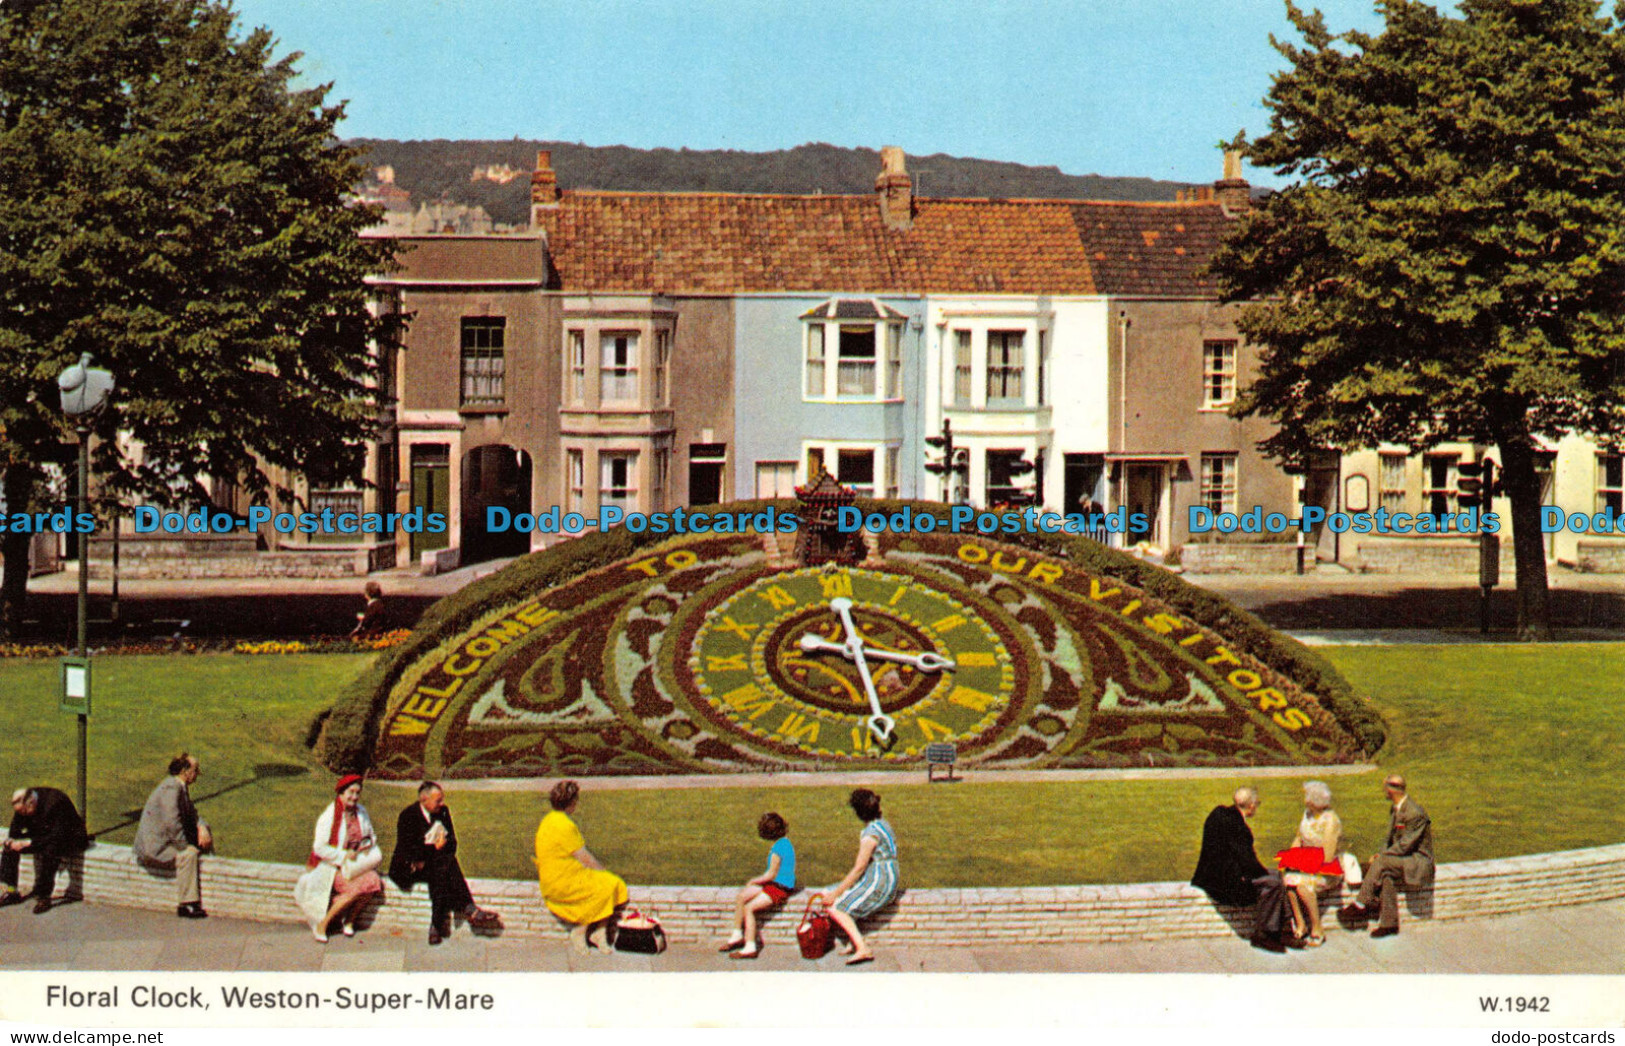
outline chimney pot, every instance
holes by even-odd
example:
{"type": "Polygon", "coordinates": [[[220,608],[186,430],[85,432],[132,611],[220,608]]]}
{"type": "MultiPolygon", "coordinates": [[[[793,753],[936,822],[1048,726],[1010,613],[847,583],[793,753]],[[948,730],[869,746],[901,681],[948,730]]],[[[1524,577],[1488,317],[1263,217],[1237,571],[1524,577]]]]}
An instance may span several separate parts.
{"type": "Polygon", "coordinates": [[[1228,216],[1237,217],[1251,209],[1251,187],[1243,176],[1240,151],[1233,149],[1225,149],[1223,155],[1223,177],[1213,184],[1212,192],[1228,216]]]}
{"type": "Polygon", "coordinates": [[[536,167],[531,177],[531,226],[536,227],[541,224],[541,211],[559,207],[560,193],[557,183],[557,176],[551,165],[551,150],[538,150],[537,154],[536,167]]]}
{"type": "Polygon", "coordinates": [[[896,146],[886,146],[881,149],[882,169],[876,180],[875,186],[883,222],[888,229],[905,231],[911,228],[913,213],[912,182],[906,170],[905,154],[901,148],[896,146]]]}

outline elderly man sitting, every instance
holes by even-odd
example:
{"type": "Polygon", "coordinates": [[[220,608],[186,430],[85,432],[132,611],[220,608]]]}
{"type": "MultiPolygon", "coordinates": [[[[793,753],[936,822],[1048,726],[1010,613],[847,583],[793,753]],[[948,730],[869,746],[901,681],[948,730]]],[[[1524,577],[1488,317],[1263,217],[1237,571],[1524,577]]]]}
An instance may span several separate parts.
{"type": "Polygon", "coordinates": [[[1255,814],[1261,802],[1255,789],[1243,785],[1233,793],[1233,805],[1216,807],[1206,819],[1198,863],[1191,882],[1221,904],[1255,907],[1255,915],[1251,941],[1254,946],[1273,951],[1284,951],[1281,937],[1284,926],[1285,902],[1281,875],[1266,869],[1256,858],[1252,833],[1246,822],[1255,814]]]}
{"type": "Polygon", "coordinates": [[[10,797],[14,814],[0,861],[0,907],[23,903],[18,888],[21,853],[31,853],[34,859],[35,877],[32,896],[36,899],[34,914],[49,911],[57,873],[63,860],[83,853],[89,844],[85,824],[73,803],[65,793],[49,787],[20,788],[10,797]]]}
{"type": "Polygon", "coordinates": [[[208,916],[201,904],[199,855],[212,847],[213,839],[208,825],[200,820],[189,794],[189,788],[199,775],[200,767],[197,759],[183,752],[169,763],[167,777],[157,785],[146,802],[132,847],[137,859],[145,865],[176,870],[177,914],[181,918],[200,919],[208,916]]]}

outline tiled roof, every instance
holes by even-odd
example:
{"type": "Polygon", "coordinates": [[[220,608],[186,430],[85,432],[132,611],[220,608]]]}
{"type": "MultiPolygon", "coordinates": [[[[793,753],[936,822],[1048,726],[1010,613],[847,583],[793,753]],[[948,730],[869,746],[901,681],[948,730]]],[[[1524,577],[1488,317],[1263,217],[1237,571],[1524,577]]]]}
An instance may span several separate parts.
{"type": "Polygon", "coordinates": [[[1101,292],[1109,294],[1182,296],[1194,293],[1209,295],[1216,293],[1212,283],[1202,272],[1217,246],[1229,221],[1216,203],[1164,204],[1132,204],[1094,202],[1075,204],[1072,209],[1079,236],[1101,292]]]}
{"type": "Polygon", "coordinates": [[[1196,275],[1212,251],[1226,220],[1215,203],[1121,204],[1046,200],[918,199],[910,230],[887,229],[875,197],[867,195],[802,196],[687,193],[582,192],[565,192],[558,207],[541,212],[559,285],[563,290],[723,294],[759,292],[806,292],[832,294],[938,293],[1077,294],[1210,294],[1212,289],[1196,275]]]}

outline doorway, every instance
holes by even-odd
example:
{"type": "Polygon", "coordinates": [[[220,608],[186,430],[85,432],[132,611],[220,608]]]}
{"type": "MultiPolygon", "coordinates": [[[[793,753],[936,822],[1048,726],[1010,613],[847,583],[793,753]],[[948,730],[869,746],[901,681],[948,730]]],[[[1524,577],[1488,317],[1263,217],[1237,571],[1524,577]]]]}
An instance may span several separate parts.
{"type": "Polygon", "coordinates": [[[721,443],[696,443],[689,446],[688,504],[693,505],[704,505],[719,504],[723,499],[723,475],[726,463],[726,445],[721,443]]]}
{"type": "MultiPolygon", "coordinates": [[[[422,509],[426,523],[428,514],[439,512],[449,520],[450,499],[449,444],[413,444],[410,453],[411,479],[411,510],[422,509]]],[[[439,532],[430,532],[426,527],[419,532],[410,534],[410,554],[413,562],[417,562],[423,552],[439,550],[450,545],[449,527],[439,532]]]]}
{"type": "Polygon", "coordinates": [[[494,507],[506,508],[511,516],[531,511],[531,457],[517,448],[499,443],[471,449],[463,458],[461,491],[463,564],[523,555],[529,551],[530,534],[512,529],[491,533],[487,523],[487,508],[494,507]]]}
{"type": "Polygon", "coordinates": [[[1131,463],[1126,466],[1125,493],[1124,503],[1130,515],[1141,514],[1146,518],[1150,530],[1126,534],[1126,543],[1130,545],[1144,542],[1161,547],[1164,543],[1162,518],[1163,498],[1165,483],[1165,465],[1151,463],[1131,463]]]}

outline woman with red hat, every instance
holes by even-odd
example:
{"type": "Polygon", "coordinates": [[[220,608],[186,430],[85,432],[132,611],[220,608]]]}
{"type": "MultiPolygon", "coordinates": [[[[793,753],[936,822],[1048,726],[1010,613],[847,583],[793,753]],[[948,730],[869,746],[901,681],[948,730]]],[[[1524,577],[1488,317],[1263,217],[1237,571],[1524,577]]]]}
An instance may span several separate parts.
{"type": "Polygon", "coordinates": [[[341,929],[345,936],[354,935],[353,914],[355,904],[365,897],[382,892],[383,884],[377,870],[384,856],[376,840],[370,817],[360,802],[363,777],[353,774],[342,777],[335,786],[336,799],[318,818],[307,868],[296,886],[295,899],[308,918],[316,942],[325,943],[331,920],[342,915],[341,929]]]}

